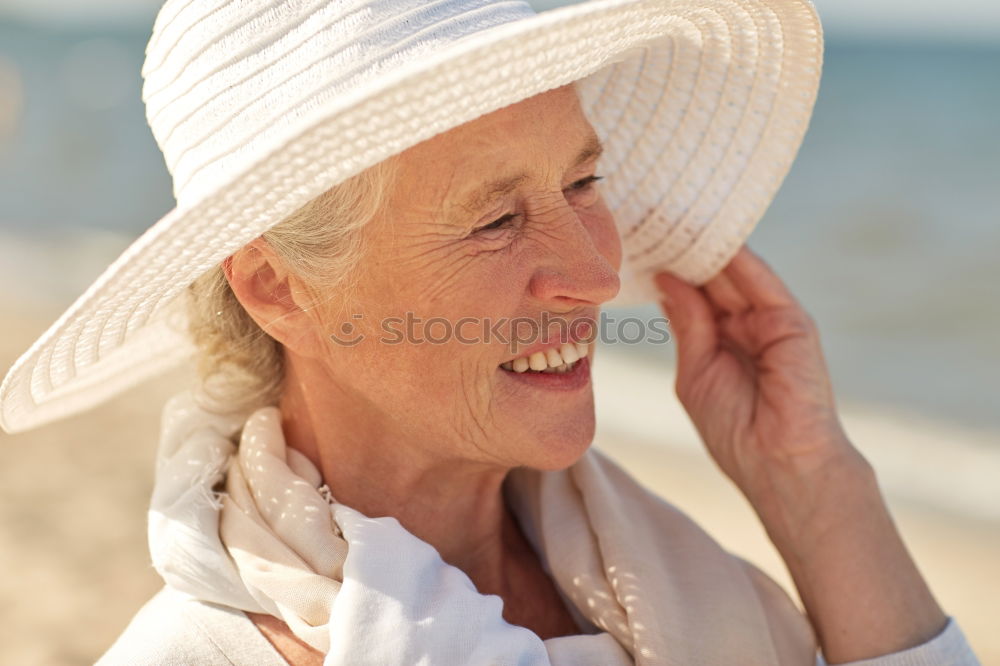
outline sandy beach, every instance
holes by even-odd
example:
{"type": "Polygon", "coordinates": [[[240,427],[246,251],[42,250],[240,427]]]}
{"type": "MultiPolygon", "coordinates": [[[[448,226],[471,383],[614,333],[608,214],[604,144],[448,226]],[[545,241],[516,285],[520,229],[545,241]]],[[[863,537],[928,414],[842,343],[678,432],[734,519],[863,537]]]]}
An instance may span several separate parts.
{"type": "MultiPolygon", "coordinates": [[[[145,513],[152,482],[152,467],[161,405],[186,382],[188,370],[181,369],[126,393],[100,408],[27,433],[0,436],[0,565],[5,573],[0,583],[0,664],[91,664],[112,642],[140,606],[162,585],[149,563],[145,532],[145,513]]],[[[945,488],[976,484],[980,474],[997,477],[990,451],[983,452],[975,435],[953,429],[949,443],[956,452],[950,466],[932,466],[922,448],[912,463],[914,469],[937,468],[938,487],[924,479],[917,491],[906,493],[907,469],[898,462],[900,447],[929,445],[919,433],[872,414],[848,417],[844,419],[853,437],[896,437],[893,446],[859,445],[875,462],[901,532],[945,611],[957,617],[984,664],[1000,663],[1000,637],[995,630],[995,600],[1000,597],[1000,522],[989,517],[1000,503],[976,514],[962,508],[995,497],[995,486],[950,493],[945,488]],[[966,469],[978,451],[987,468],[966,469]]],[[[756,563],[795,594],[786,571],[747,503],[701,449],[667,381],[669,373],[608,353],[595,364],[600,430],[595,444],[616,459],[641,482],[689,514],[728,549],[756,563]]],[[[0,346],[0,364],[5,370],[58,313],[26,312],[23,304],[9,303],[0,306],[5,329],[0,346]]]]}

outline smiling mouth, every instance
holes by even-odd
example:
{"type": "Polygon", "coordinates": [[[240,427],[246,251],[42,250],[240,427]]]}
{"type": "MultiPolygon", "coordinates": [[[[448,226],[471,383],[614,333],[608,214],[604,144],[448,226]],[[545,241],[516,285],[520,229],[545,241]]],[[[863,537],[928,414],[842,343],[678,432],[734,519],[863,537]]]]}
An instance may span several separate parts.
{"type": "Polygon", "coordinates": [[[508,361],[499,365],[502,369],[517,373],[543,373],[560,374],[570,372],[580,360],[588,355],[589,345],[578,342],[567,342],[559,346],[508,361]]]}

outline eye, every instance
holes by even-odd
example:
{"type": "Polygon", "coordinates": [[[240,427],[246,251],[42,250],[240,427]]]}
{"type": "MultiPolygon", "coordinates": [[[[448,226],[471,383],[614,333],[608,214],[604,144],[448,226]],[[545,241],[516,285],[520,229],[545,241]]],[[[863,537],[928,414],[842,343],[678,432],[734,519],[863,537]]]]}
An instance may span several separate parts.
{"type": "Polygon", "coordinates": [[[564,196],[572,206],[586,209],[596,204],[599,198],[599,190],[593,185],[598,181],[604,179],[600,176],[592,175],[574,182],[564,190],[564,196]]]}
{"type": "MultiPolygon", "coordinates": [[[[581,193],[590,190],[592,185],[598,181],[602,180],[603,176],[592,175],[581,179],[572,183],[566,190],[570,192],[577,192],[581,193]]],[[[485,225],[479,227],[474,230],[474,233],[504,228],[510,222],[517,218],[517,214],[509,213],[485,225]]]]}
{"type": "Polygon", "coordinates": [[[592,175],[574,182],[566,189],[577,191],[586,189],[594,183],[603,179],[603,176],[592,175]]]}
{"type": "Polygon", "coordinates": [[[477,228],[475,231],[478,232],[482,231],[502,228],[509,222],[518,217],[514,214],[507,214],[490,223],[477,228]]]}

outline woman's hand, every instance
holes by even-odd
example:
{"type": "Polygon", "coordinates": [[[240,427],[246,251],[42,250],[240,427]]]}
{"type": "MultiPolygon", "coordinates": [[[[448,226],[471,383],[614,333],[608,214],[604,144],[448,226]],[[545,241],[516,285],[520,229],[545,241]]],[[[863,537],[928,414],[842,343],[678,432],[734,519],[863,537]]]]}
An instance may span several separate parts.
{"type": "Polygon", "coordinates": [[[723,271],[699,289],[666,272],[656,277],[663,296],[662,306],[670,324],[678,350],[676,392],[714,460],[744,493],[750,495],[769,482],[765,476],[776,469],[809,472],[843,456],[858,456],[842,429],[836,410],[831,384],[814,322],[771,269],[744,244],[723,271]]]}
{"type": "Polygon", "coordinates": [[[879,490],[873,469],[848,439],[840,424],[815,324],[767,265],[744,246],[721,273],[698,289],[666,273],[657,277],[678,349],[676,391],[714,460],[747,497],[790,571],[828,663],[841,663],[894,653],[926,642],[944,629],[946,619],[902,542],[879,490]]]}

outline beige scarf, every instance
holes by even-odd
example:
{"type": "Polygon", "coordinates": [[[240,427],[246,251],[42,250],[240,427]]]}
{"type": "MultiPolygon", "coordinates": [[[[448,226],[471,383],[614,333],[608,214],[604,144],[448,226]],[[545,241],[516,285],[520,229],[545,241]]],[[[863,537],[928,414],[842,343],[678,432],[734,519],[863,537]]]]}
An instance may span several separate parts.
{"type": "Polygon", "coordinates": [[[593,448],[568,469],[547,473],[520,467],[510,472],[503,490],[521,526],[582,625],[592,632],[544,640],[525,628],[504,622],[500,597],[480,594],[463,571],[444,562],[433,547],[415,537],[391,517],[368,517],[336,501],[311,461],[285,445],[277,407],[260,408],[249,415],[218,415],[200,409],[187,392],[170,399],[165,408],[149,522],[149,538],[153,564],[169,585],[203,599],[283,619],[297,636],[326,655],[324,664],[415,664],[696,665],[742,664],[814,666],[817,646],[810,625],[779,586],[752,565],[728,553],[677,509],[646,490],[603,454],[593,448]]]}

